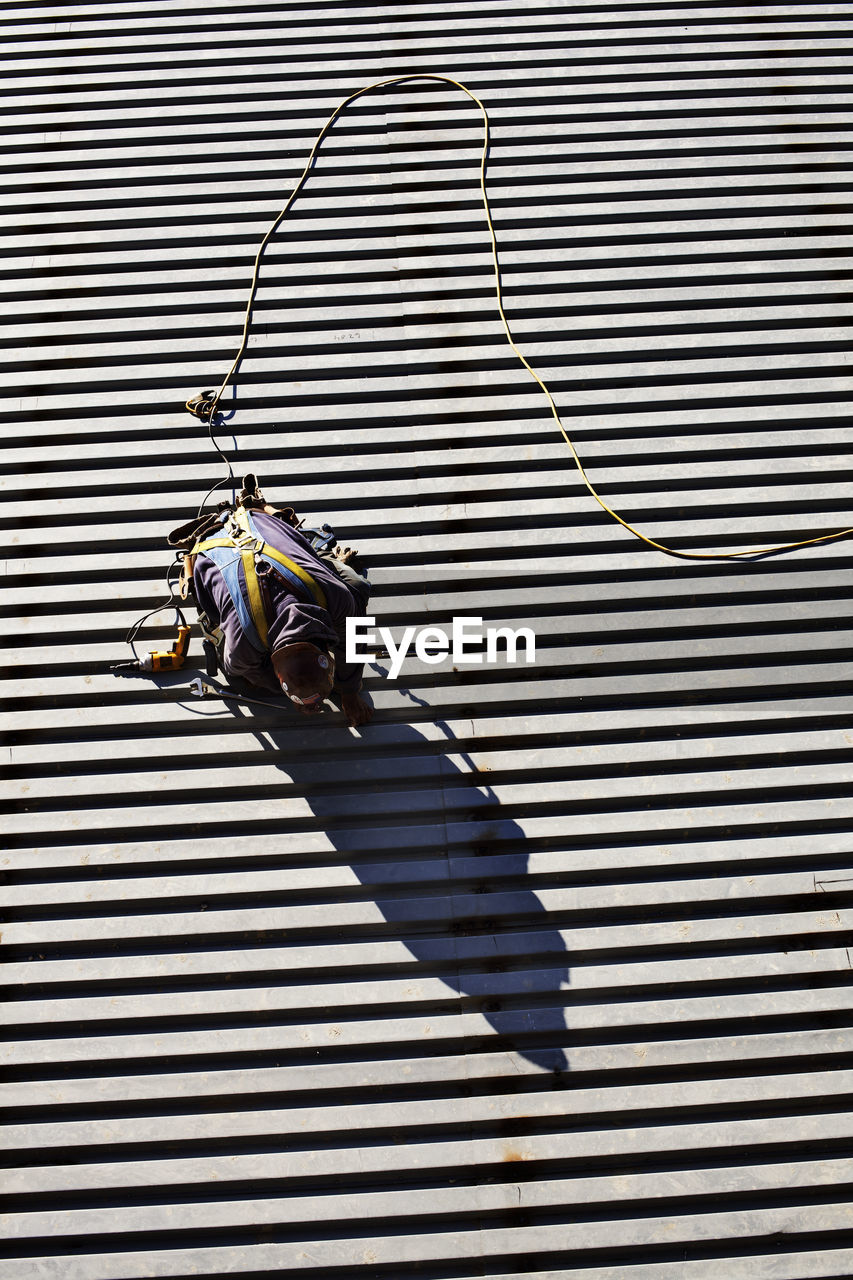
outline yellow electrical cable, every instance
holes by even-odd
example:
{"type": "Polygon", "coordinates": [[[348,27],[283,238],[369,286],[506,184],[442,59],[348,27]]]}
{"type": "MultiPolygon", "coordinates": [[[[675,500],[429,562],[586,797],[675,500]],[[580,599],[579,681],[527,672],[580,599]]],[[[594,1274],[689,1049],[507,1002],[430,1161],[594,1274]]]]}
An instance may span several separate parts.
{"type": "Polygon", "coordinates": [[[241,344],[235,360],[213,400],[208,419],[212,419],[221,398],[239,364],[247,346],[253,304],[258,284],[261,257],[266,246],[281,221],[293,205],[308,176],[321,143],[342,111],[352,102],[371,91],[417,80],[435,81],[451,85],[461,90],[479,107],[483,117],[484,137],[480,169],[480,186],[491,243],[497,307],[509,345],[522,364],[543,391],[555,421],[572,454],[583,481],[593,497],[605,512],[644,543],[669,555],[691,559],[732,559],[763,556],[837,539],[853,534],[853,527],[806,540],[746,551],[701,553],[676,550],[646,536],[624,519],[605,502],[589,480],[580,457],[562,422],[552,394],[515,343],[504,309],[496,237],[486,189],[486,172],[489,143],[489,117],[483,102],[466,86],[450,77],[434,74],[413,74],[389,78],[364,87],[343,100],[329,117],[316,139],[304,169],[287,202],[270,227],[257,252],[246,310],[241,344]]]}

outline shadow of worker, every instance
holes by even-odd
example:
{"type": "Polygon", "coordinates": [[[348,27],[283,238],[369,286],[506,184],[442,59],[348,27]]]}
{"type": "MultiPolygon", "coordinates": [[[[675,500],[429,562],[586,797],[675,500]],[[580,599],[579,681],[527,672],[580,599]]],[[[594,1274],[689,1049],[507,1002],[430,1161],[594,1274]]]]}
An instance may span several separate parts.
{"type": "Polygon", "coordinates": [[[412,724],[374,721],[356,737],[342,726],[340,712],[324,715],[322,721],[296,722],[296,713],[283,705],[284,726],[231,701],[228,709],[246,722],[286,776],[294,794],[303,797],[341,861],[346,860],[366,893],[355,893],[376,905],[387,926],[374,936],[400,941],[416,962],[411,970],[400,964],[389,967],[388,978],[412,975],[415,982],[438,977],[457,998],[428,1006],[427,1015],[436,1019],[449,1013],[471,1015],[458,1051],[484,1053],[506,1051],[547,1072],[567,1071],[564,988],[569,980],[565,941],[528,882],[528,849],[524,830],[502,811],[501,800],[443,721],[422,722],[423,733],[412,724]]]}

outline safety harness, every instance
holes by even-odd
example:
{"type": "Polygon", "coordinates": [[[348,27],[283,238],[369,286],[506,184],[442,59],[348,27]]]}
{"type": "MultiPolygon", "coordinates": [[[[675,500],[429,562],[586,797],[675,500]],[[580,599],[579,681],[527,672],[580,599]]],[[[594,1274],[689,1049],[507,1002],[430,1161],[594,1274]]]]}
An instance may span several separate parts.
{"type": "MultiPolygon", "coordinates": [[[[191,548],[190,557],[203,553],[217,565],[227,588],[245,636],[254,649],[262,654],[268,652],[268,625],[260,577],[271,571],[277,574],[296,595],[325,609],[327,605],[325,593],[314,577],[289,557],[266,542],[254,523],[251,510],[239,505],[235,510],[223,512],[220,518],[222,529],[213,536],[204,536],[191,548]],[[241,588],[240,574],[242,566],[248,603],[241,588]],[[262,573],[257,572],[260,564],[262,573]]],[[[216,630],[206,633],[217,644],[216,630]]]]}

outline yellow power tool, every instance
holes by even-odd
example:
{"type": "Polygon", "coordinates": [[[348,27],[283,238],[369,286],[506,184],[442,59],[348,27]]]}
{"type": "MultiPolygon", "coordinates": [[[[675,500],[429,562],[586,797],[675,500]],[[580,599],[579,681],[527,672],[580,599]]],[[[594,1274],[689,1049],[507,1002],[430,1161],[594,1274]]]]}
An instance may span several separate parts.
{"type": "Polygon", "coordinates": [[[178,628],[177,638],[171,650],[165,651],[152,651],[143,659],[115,664],[110,670],[135,670],[147,672],[159,672],[169,670],[176,670],[182,667],[188,647],[191,630],[190,626],[181,623],[178,628]]]}

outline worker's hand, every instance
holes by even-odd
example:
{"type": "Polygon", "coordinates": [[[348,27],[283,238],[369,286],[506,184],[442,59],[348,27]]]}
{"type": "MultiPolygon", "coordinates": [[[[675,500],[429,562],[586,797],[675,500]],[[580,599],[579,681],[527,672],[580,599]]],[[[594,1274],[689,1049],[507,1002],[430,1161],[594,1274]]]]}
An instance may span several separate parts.
{"type": "Polygon", "coordinates": [[[371,721],[375,710],[357,693],[344,693],[341,697],[342,710],[350,727],[356,727],[371,721]]]}

